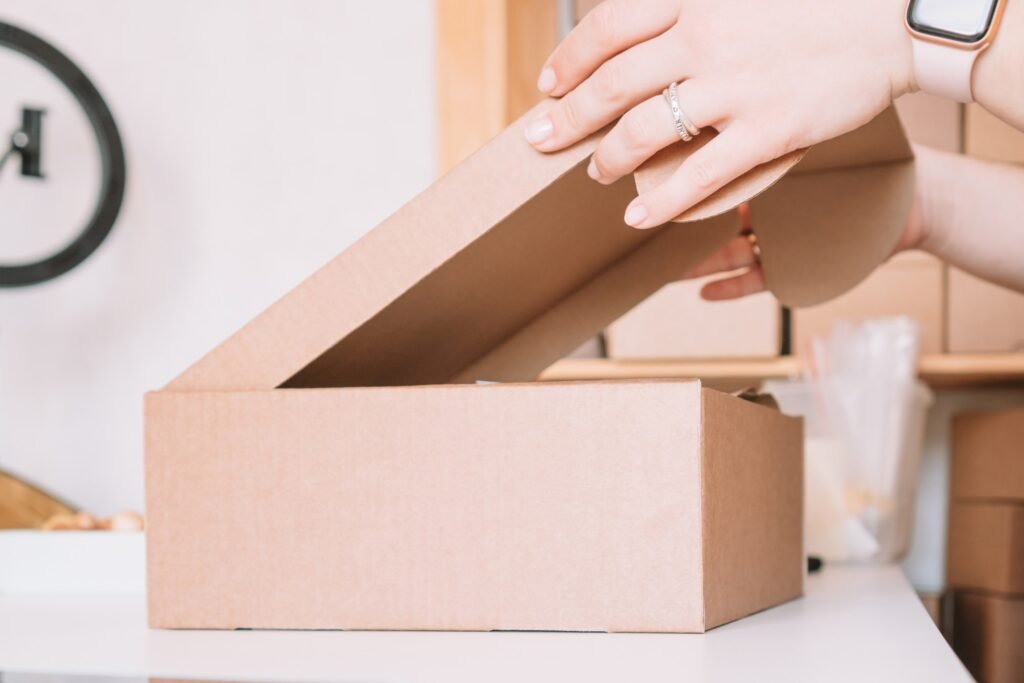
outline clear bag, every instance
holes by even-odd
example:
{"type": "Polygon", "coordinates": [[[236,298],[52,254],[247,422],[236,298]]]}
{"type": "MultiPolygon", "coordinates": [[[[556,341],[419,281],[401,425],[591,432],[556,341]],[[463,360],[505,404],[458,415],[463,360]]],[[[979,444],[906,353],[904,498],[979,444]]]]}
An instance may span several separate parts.
{"type": "Polygon", "coordinates": [[[805,523],[807,552],[830,561],[869,562],[895,562],[909,549],[925,421],[932,394],[916,377],[919,333],[915,322],[905,317],[871,320],[861,324],[837,323],[828,339],[814,339],[806,376],[799,381],[766,383],[766,390],[775,396],[784,412],[805,417],[805,523]]]}

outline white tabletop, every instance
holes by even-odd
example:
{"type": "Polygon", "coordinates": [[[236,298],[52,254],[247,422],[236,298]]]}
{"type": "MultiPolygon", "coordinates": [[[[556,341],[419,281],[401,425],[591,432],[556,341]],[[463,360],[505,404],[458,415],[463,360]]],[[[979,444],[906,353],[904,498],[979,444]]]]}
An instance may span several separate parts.
{"type": "Polygon", "coordinates": [[[197,678],[306,681],[400,681],[404,682],[515,681],[674,681],[928,681],[934,683],[971,680],[941,636],[897,567],[829,568],[808,580],[807,597],[699,635],[556,634],[548,633],[279,632],[152,631],[146,628],[144,598],[138,594],[106,595],[0,594],[0,671],[13,671],[197,678]]]}

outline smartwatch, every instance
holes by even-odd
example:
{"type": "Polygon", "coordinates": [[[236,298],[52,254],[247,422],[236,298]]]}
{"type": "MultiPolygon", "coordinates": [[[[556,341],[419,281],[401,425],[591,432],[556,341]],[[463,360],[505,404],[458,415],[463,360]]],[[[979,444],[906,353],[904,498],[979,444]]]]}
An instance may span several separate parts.
{"type": "Polygon", "coordinates": [[[998,28],[1007,0],[909,0],[906,15],[906,26],[912,38],[914,66],[917,82],[921,90],[961,102],[973,102],[971,81],[976,59],[992,41],[998,28]]]}

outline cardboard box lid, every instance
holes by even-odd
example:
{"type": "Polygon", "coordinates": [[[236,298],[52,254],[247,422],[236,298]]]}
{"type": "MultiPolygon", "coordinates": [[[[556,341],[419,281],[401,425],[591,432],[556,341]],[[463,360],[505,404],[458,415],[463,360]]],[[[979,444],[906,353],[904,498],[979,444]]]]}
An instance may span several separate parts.
{"type": "MultiPolygon", "coordinates": [[[[642,232],[623,224],[624,209],[642,187],[675,168],[696,146],[677,145],[655,158],[645,169],[610,186],[598,185],[586,175],[587,160],[600,138],[600,133],[558,154],[539,154],[524,141],[521,119],[322,268],[170,383],[167,390],[244,390],[283,387],[416,385],[485,380],[527,381],[668,282],[678,278],[732,238],[740,225],[731,208],[763,192],[752,204],[768,284],[785,305],[808,305],[836,296],[856,284],[892,252],[908,212],[913,190],[912,152],[891,109],[859,130],[804,152],[794,153],[749,172],[680,218],[685,221],[642,232]]],[[[704,145],[714,136],[710,133],[697,139],[704,145]]]]}

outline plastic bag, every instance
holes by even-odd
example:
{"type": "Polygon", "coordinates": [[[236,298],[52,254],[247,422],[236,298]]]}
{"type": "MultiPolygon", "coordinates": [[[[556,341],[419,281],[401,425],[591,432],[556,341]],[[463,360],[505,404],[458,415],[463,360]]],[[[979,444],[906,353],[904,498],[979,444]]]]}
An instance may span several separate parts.
{"type": "Polygon", "coordinates": [[[891,562],[903,557],[909,546],[926,414],[933,396],[916,378],[919,332],[915,322],[905,317],[871,320],[861,324],[837,323],[830,338],[813,340],[808,374],[801,381],[787,384],[773,383],[767,389],[777,397],[784,412],[805,416],[805,521],[807,552],[830,561],[891,562]]]}

